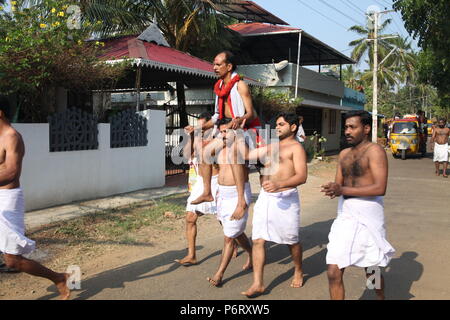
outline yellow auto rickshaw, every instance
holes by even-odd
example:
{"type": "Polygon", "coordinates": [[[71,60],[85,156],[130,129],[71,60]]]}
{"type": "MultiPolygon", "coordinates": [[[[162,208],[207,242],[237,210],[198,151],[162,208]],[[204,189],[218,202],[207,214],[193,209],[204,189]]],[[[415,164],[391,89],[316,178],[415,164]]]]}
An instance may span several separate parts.
{"type": "Polygon", "coordinates": [[[389,138],[390,142],[391,151],[394,157],[401,157],[404,161],[407,155],[416,155],[420,154],[420,144],[423,137],[419,134],[418,125],[418,121],[415,119],[402,119],[393,121],[389,138]]]}

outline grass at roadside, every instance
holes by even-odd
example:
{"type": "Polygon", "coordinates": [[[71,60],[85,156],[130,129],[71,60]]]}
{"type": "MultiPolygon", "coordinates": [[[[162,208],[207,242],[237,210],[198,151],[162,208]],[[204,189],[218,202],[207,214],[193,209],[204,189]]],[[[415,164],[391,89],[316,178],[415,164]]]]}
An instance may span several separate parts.
{"type": "Polygon", "coordinates": [[[54,223],[35,230],[29,233],[30,237],[42,243],[58,243],[63,242],[69,245],[92,242],[131,244],[138,242],[135,233],[146,227],[167,228],[164,223],[165,220],[184,217],[185,205],[187,194],[180,194],[170,196],[153,201],[146,201],[136,204],[119,208],[98,211],[72,220],[54,223]],[[170,217],[164,217],[167,212],[170,217]]]}

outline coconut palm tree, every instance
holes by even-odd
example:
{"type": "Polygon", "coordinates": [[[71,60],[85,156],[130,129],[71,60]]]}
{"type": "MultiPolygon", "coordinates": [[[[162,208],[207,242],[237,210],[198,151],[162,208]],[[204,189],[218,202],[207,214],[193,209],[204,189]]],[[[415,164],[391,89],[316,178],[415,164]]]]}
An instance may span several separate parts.
{"type": "Polygon", "coordinates": [[[359,91],[362,87],[362,82],[361,78],[362,74],[360,71],[355,69],[353,65],[348,65],[347,67],[342,70],[342,80],[343,80],[346,87],[359,91]]]}
{"type": "MultiPolygon", "coordinates": [[[[373,41],[369,40],[374,38],[374,30],[367,26],[355,25],[351,27],[350,26],[349,31],[355,32],[359,35],[364,36],[349,43],[349,46],[354,47],[351,56],[358,64],[368,55],[369,66],[373,66],[373,41]]],[[[378,42],[378,52],[379,58],[387,55],[390,50],[388,45],[393,43],[393,38],[389,39],[385,39],[378,42]]],[[[378,38],[390,37],[394,35],[391,34],[383,34],[383,32],[391,22],[391,19],[386,19],[379,28],[378,33],[378,38]]]]}

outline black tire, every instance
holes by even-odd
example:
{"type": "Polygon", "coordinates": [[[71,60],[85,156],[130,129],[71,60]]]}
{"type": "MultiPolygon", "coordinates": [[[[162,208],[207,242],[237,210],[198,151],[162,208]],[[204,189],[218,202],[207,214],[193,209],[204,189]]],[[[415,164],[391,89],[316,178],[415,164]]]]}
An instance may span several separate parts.
{"type": "Polygon", "coordinates": [[[404,160],[406,159],[406,151],[404,148],[401,152],[401,159],[404,160]]]}

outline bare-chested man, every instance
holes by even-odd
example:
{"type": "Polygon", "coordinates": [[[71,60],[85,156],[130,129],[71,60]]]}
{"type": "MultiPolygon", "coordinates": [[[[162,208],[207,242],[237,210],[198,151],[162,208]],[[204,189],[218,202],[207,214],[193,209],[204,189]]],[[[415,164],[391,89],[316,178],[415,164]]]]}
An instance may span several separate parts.
{"type": "MultiPolygon", "coordinates": [[[[205,124],[205,129],[212,128],[217,121],[223,119],[230,119],[229,127],[234,130],[239,129],[242,123],[246,123],[246,128],[255,130],[261,126],[260,122],[253,107],[250,91],[247,85],[235,71],[237,67],[234,54],[228,51],[225,51],[218,54],[213,61],[215,73],[220,77],[214,88],[216,96],[216,102],[215,113],[210,121],[205,124]]],[[[245,175],[243,166],[236,164],[231,164],[231,172],[233,175],[238,194],[238,199],[235,210],[236,215],[241,215],[248,209],[246,203],[244,195],[244,179],[245,175]]],[[[204,202],[212,201],[211,184],[211,172],[212,168],[209,163],[203,161],[200,165],[200,171],[203,178],[204,186],[204,193],[191,202],[197,204],[204,202]]]]}
{"type": "Polygon", "coordinates": [[[446,178],[448,177],[447,172],[446,174],[449,159],[449,155],[448,142],[450,133],[450,129],[446,125],[446,120],[441,118],[437,124],[439,125],[434,128],[431,140],[432,145],[432,149],[434,153],[433,157],[433,161],[435,162],[436,171],[436,175],[439,176],[440,174],[440,163],[444,164],[443,165],[443,177],[446,178]]]}
{"type": "Polygon", "coordinates": [[[7,100],[0,98],[0,250],[4,255],[4,260],[7,267],[12,268],[20,272],[25,272],[32,275],[49,279],[55,284],[60,294],[61,299],[67,300],[70,296],[70,291],[67,286],[66,283],[70,276],[68,273],[57,273],[46,268],[37,262],[24,258],[22,255],[30,253],[35,249],[35,242],[25,237],[24,211],[25,209],[23,193],[20,187],[20,178],[22,166],[22,162],[25,152],[25,147],[21,135],[10,125],[9,120],[7,100]]]}
{"type": "Polygon", "coordinates": [[[198,154],[207,143],[212,140],[212,132],[206,132],[201,129],[203,124],[211,119],[211,114],[207,112],[200,114],[198,121],[196,136],[194,136],[194,132],[195,128],[191,126],[186,126],[185,131],[189,139],[185,145],[183,152],[185,159],[194,165],[197,174],[197,178],[187,202],[186,211],[186,236],[188,244],[188,253],[184,258],[174,260],[184,266],[197,264],[196,251],[195,247],[196,243],[197,229],[197,221],[199,217],[205,214],[208,215],[216,215],[216,196],[218,181],[218,167],[215,165],[213,166],[211,186],[213,198],[213,201],[200,203],[200,204],[195,205],[191,202],[203,193],[203,181],[198,169],[199,163],[198,154]],[[211,137],[208,136],[209,133],[211,137]]]}
{"type": "Polygon", "coordinates": [[[302,249],[299,239],[300,211],[300,203],[297,187],[305,183],[307,178],[306,154],[301,144],[295,139],[299,125],[299,120],[296,114],[282,113],[276,116],[276,131],[280,141],[274,144],[250,151],[249,160],[264,159],[260,157],[271,157],[262,161],[266,165],[262,171],[262,189],[254,207],[252,236],[253,242],[252,257],[254,273],[253,278],[253,283],[249,289],[241,294],[251,297],[264,293],[263,272],[265,261],[265,242],[270,241],[279,244],[287,244],[290,250],[294,264],[294,276],[290,285],[294,288],[302,287],[303,283],[302,256],[302,249]]]}
{"type": "Polygon", "coordinates": [[[384,281],[379,268],[387,266],[395,251],[385,238],[383,197],[387,191],[388,166],[386,154],[383,148],[377,144],[370,142],[370,137],[372,120],[370,114],[366,111],[351,111],[345,115],[345,137],[351,147],[343,150],[339,155],[337,170],[335,181],[322,186],[322,192],[332,198],[339,197],[338,214],[331,228],[326,259],[328,266],[328,275],[330,295],[331,299],[345,299],[345,294],[343,280],[344,269],[349,266],[356,266],[365,268],[367,278],[375,281],[374,286],[378,299],[384,299],[384,281]]]}
{"type": "MultiPolygon", "coordinates": [[[[252,250],[250,242],[248,238],[244,232],[248,218],[248,209],[241,211],[235,211],[238,200],[238,193],[235,180],[232,171],[231,166],[236,164],[236,157],[237,153],[234,149],[235,143],[235,131],[229,128],[230,119],[221,119],[216,123],[221,135],[210,143],[205,148],[205,154],[210,155],[217,152],[217,161],[219,165],[219,170],[217,200],[217,215],[222,225],[224,233],[224,246],[219,267],[214,276],[206,278],[214,286],[221,285],[224,274],[233,254],[234,244],[235,240],[249,255],[247,262],[243,267],[244,271],[252,267],[251,254],[252,250]]],[[[251,199],[251,192],[250,185],[248,181],[248,168],[243,164],[238,164],[244,173],[244,178],[245,188],[244,195],[247,209],[249,207],[251,199]]]]}

